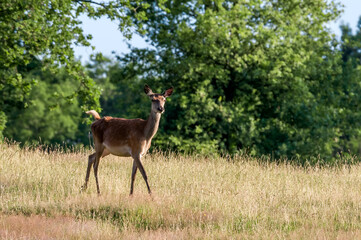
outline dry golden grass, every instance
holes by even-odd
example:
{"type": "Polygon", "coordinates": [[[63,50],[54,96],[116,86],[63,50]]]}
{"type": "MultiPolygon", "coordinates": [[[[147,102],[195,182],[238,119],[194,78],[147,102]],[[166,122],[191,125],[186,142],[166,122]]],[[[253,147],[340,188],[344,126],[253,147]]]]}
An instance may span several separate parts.
{"type": "Polygon", "coordinates": [[[99,173],[101,196],[97,196],[93,172],[90,179],[88,190],[79,192],[85,176],[88,152],[71,153],[53,152],[49,154],[35,150],[21,150],[18,146],[2,144],[0,148],[0,238],[49,239],[179,239],[237,239],[241,238],[252,239],[361,239],[361,168],[359,164],[331,168],[321,167],[303,168],[286,164],[262,163],[247,157],[239,157],[235,162],[230,162],[223,158],[209,159],[197,156],[184,156],[173,154],[154,154],[146,157],[143,163],[148,175],[153,194],[151,198],[147,193],[145,184],[140,174],[136,177],[134,197],[129,197],[130,180],[132,160],[128,158],[107,157],[100,162],[99,173]]]}
{"type": "Polygon", "coordinates": [[[117,229],[109,224],[99,223],[90,220],[86,221],[76,221],[76,219],[69,217],[64,217],[60,216],[56,217],[46,217],[38,215],[27,216],[19,215],[0,215],[0,238],[3,239],[73,239],[120,239],[121,235],[117,229]]]}

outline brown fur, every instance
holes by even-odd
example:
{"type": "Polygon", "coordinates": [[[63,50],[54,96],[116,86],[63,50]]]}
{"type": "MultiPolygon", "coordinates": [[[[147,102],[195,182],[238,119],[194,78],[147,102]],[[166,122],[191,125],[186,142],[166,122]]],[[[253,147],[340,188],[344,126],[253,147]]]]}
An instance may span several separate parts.
{"type": "Polygon", "coordinates": [[[139,169],[146,183],[149,193],[151,193],[146,174],[141,162],[141,159],[146,153],[150,147],[152,139],[157,132],[161,115],[164,111],[164,105],[167,97],[171,95],[173,91],[173,88],[167,89],[164,94],[154,94],[150,88],[146,85],[144,88],[145,93],[148,95],[152,102],[151,112],[149,117],[147,120],[139,119],[129,119],[108,117],[101,118],[95,110],[91,110],[85,113],[93,115],[96,120],[91,126],[94,142],[96,152],[89,156],[88,165],[85,182],[82,188],[86,189],[91,167],[92,165],[94,167],[94,171],[98,193],[100,193],[97,175],[97,172],[100,158],[111,154],[119,156],[131,156],[134,160],[132,173],[130,194],[133,194],[133,187],[136,171],[139,169]]]}
{"type": "Polygon", "coordinates": [[[98,141],[102,143],[106,140],[112,143],[112,145],[120,145],[124,143],[130,144],[134,147],[140,140],[144,140],[144,131],[147,123],[148,122],[142,119],[129,119],[119,118],[105,117],[96,121],[91,125],[91,129],[94,137],[96,137],[98,141]],[[126,138],[122,138],[118,136],[129,136],[126,138]]]}

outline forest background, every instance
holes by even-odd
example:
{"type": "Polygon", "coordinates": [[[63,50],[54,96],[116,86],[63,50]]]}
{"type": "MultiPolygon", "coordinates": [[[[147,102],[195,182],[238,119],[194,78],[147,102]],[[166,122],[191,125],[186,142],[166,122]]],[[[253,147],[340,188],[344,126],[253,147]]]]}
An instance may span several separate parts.
{"type": "Polygon", "coordinates": [[[156,92],[160,92],[173,85],[176,93],[167,101],[165,114],[162,118],[159,131],[153,142],[155,148],[189,153],[212,154],[240,154],[245,153],[255,156],[269,155],[273,159],[287,158],[291,160],[332,162],[347,155],[361,155],[361,18],[354,33],[347,24],[340,25],[342,37],[338,40],[326,25],[339,16],[343,7],[336,1],[308,0],[178,1],[105,1],[68,0],[26,1],[14,0],[0,5],[0,137],[14,140],[26,145],[61,145],[78,147],[91,144],[89,137],[89,125],[91,121],[84,112],[90,109],[96,109],[104,116],[146,119],[149,113],[150,104],[142,89],[146,82],[156,92]],[[129,53],[111,58],[98,54],[94,56],[85,64],[74,58],[74,45],[89,46],[91,35],[84,34],[79,18],[85,15],[95,20],[105,16],[119,23],[119,29],[128,39],[135,33],[142,35],[151,44],[149,48],[131,48],[129,53]]]}

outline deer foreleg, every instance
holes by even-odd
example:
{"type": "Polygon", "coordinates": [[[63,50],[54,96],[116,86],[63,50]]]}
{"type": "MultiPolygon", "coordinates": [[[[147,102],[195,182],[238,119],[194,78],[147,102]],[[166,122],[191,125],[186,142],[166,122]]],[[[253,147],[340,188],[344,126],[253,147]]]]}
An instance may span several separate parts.
{"type": "Polygon", "coordinates": [[[146,173],[140,160],[140,156],[136,156],[138,157],[134,157],[134,161],[139,169],[147,186],[148,192],[150,195],[151,193],[151,192],[148,182],[146,173]]]}

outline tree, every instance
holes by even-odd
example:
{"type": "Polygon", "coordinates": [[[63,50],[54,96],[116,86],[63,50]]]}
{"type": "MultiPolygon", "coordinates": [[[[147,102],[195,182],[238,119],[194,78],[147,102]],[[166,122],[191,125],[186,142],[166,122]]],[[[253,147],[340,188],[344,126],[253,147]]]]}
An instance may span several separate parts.
{"type": "MultiPolygon", "coordinates": [[[[89,76],[101,87],[102,93],[100,97],[100,104],[102,107],[102,116],[117,116],[125,118],[137,118],[141,117],[146,118],[149,114],[149,103],[148,98],[146,98],[143,92],[144,85],[142,79],[136,78],[129,78],[127,77],[129,73],[117,62],[115,62],[99,54],[95,57],[91,58],[91,61],[85,66],[89,72],[89,76]]],[[[133,71],[133,68],[128,70],[133,71]]]]}
{"type": "Polygon", "coordinates": [[[48,0],[44,1],[36,0],[25,1],[21,0],[14,0],[10,1],[1,1],[0,6],[0,134],[4,128],[6,121],[6,113],[15,106],[26,104],[24,100],[35,83],[32,79],[23,77],[19,69],[29,64],[34,58],[41,59],[43,68],[55,71],[59,69],[59,65],[63,66],[78,86],[75,91],[65,97],[70,100],[77,97],[81,99],[83,109],[98,108],[99,91],[94,82],[86,73],[79,62],[75,61],[72,44],[78,45],[89,46],[89,40],[91,36],[84,33],[80,26],[79,16],[84,14],[91,18],[95,19],[106,16],[113,20],[118,20],[120,29],[126,36],[131,37],[131,29],[139,26],[133,24],[129,15],[131,11],[138,20],[145,19],[144,12],[136,13],[139,7],[144,9],[148,6],[138,1],[126,1],[114,0],[103,2],[84,0],[48,0]]]}
{"type": "Polygon", "coordinates": [[[340,80],[340,56],[337,46],[325,24],[334,19],[339,14],[338,5],[332,1],[269,0],[231,1],[170,1],[165,4],[166,10],[159,8],[149,0],[150,7],[146,9],[147,21],[134,19],[135,24],[143,23],[148,37],[155,49],[135,49],[129,54],[121,59],[129,79],[136,78],[146,79],[149,84],[161,86],[172,84],[175,88],[175,95],[167,106],[167,123],[163,129],[167,134],[157,138],[159,144],[186,151],[211,152],[223,151],[235,153],[241,149],[256,155],[268,154],[278,158],[284,156],[306,158],[319,155],[327,159],[331,158],[339,143],[335,140],[341,136],[338,118],[342,110],[340,104],[342,92],[340,80]]]}
{"type": "Polygon", "coordinates": [[[357,65],[361,65],[361,50],[360,52],[361,46],[361,15],[358,21],[357,27],[355,35],[352,34],[352,30],[349,25],[345,25],[345,24],[341,25],[340,28],[342,33],[341,40],[341,44],[342,58],[345,63],[352,59],[353,63],[357,65]]]}
{"type": "Polygon", "coordinates": [[[77,98],[71,99],[61,99],[54,97],[54,93],[58,95],[68,96],[72,94],[77,87],[77,83],[67,72],[64,68],[58,70],[56,74],[48,70],[42,70],[42,62],[34,58],[25,68],[19,68],[21,75],[25,80],[30,79],[36,80],[37,84],[32,87],[29,94],[25,97],[25,101],[29,102],[29,106],[25,108],[22,104],[13,107],[7,111],[7,116],[9,123],[4,132],[4,136],[8,138],[24,144],[57,144],[64,143],[68,145],[73,145],[80,142],[80,140],[87,141],[86,130],[81,134],[77,131],[82,125],[82,112],[80,107],[81,103],[77,98]]]}
{"type": "Polygon", "coordinates": [[[361,110],[360,106],[361,98],[361,27],[361,18],[360,16],[357,26],[356,33],[352,34],[352,29],[347,25],[341,25],[340,27],[342,32],[341,41],[342,65],[342,73],[341,77],[342,87],[342,101],[341,101],[343,112],[342,110],[341,125],[341,131],[343,134],[340,139],[340,151],[354,154],[356,153],[361,154],[361,110]]]}

